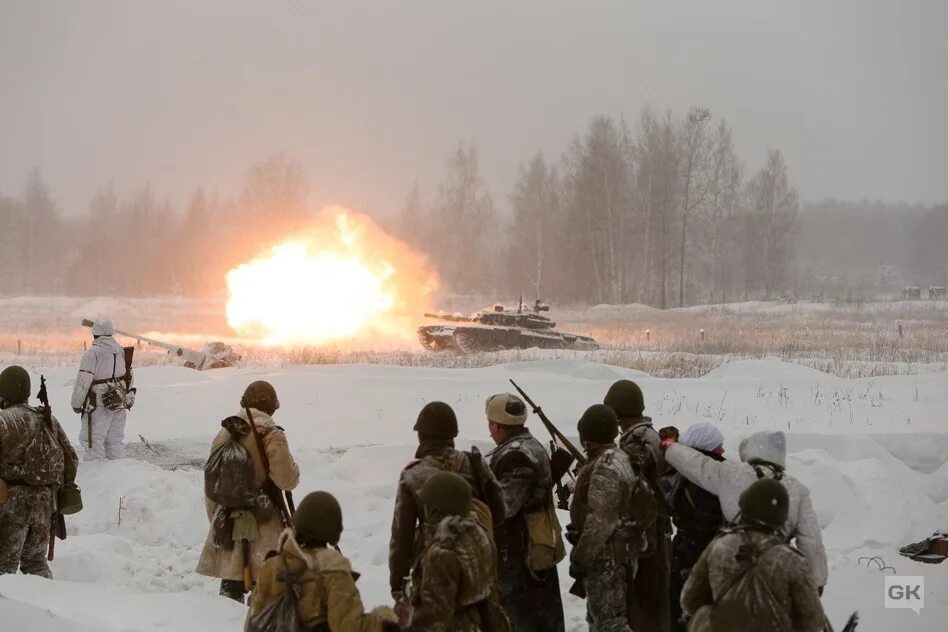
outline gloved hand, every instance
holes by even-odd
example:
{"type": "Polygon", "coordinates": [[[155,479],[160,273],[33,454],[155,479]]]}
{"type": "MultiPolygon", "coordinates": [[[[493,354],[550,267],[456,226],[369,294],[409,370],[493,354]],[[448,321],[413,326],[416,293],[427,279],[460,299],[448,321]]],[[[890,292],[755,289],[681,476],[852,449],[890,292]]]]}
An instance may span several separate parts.
{"type": "Polygon", "coordinates": [[[579,537],[579,533],[577,529],[571,523],[566,526],[564,537],[572,546],[575,546],[578,541],[579,537]]]}
{"type": "Polygon", "coordinates": [[[817,588],[819,596],[822,597],[824,592],[825,586],[824,584],[824,586],[820,586],[817,588]]]}
{"type": "Polygon", "coordinates": [[[410,627],[412,615],[412,607],[408,601],[407,602],[403,595],[400,599],[396,597],[396,602],[394,607],[394,611],[398,619],[398,625],[401,630],[406,630],[410,627]]]}
{"type": "Polygon", "coordinates": [[[588,573],[587,569],[582,565],[572,560],[571,559],[569,567],[569,576],[574,579],[579,580],[583,580],[588,573]]]}
{"type": "Polygon", "coordinates": [[[73,409],[72,409],[75,414],[82,415],[84,411],[83,410],[82,408],[77,407],[73,407],[73,409]]]}

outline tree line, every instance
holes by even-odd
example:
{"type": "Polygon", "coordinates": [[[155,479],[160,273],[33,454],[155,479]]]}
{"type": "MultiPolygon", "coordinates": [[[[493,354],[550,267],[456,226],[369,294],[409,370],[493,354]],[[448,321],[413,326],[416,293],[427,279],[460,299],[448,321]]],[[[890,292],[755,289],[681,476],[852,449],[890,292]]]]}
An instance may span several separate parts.
{"type": "Polygon", "coordinates": [[[751,295],[773,297],[788,291],[797,233],[799,201],[780,150],[770,149],[765,163],[748,178],[735,150],[732,130],[725,120],[714,122],[710,110],[694,107],[682,118],[645,109],[633,129],[625,121],[603,116],[593,118],[584,133],[576,137],[558,160],[552,161],[538,153],[524,163],[509,198],[510,218],[503,218],[479,173],[475,146],[462,142],[448,160],[445,177],[428,203],[416,186],[393,227],[403,238],[429,253],[452,288],[459,292],[498,290],[506,294],[539,292],[554,298],[592,303],[644,303],[664,308],[751,295]]]}
{"type": "MultiPolygon", "coordinates": [[[[697,106],[681,116],[644,109],[635,124],[605,116],[594,117],[555,160],[536,152],[521,164],[513,189],[500,204],[481,175],[476,145],[462,141],[448,156],[440,183],[428,192],[415,184],[401,209],[375,217],[385,228],[431,257],[447,291],[506,297],[539,293],[552,300],[588,303],[643,303],[662,308],[703,303],[859,290],[894,293],[903,285],[948,285],[948,205],[930,208],[830,201],[801,206],[780,150],[770,149],[763,164],[748,172],[736,151],[732,127],[697,106]]],[[[178,292],[197,295],[223,291],[226,271],[305,225],[311,213],[303,168],[282,154],[250,166],[239,193],[227,198],[197,188],[184,208],[177,208],[148,185],[120,198],[110,184],[98,190],[83,215],[63,214],[38,170],[29,173],[20,194],[0,195],[0,266],[0,294],[54,294],[143,296],[178,292]]]]}

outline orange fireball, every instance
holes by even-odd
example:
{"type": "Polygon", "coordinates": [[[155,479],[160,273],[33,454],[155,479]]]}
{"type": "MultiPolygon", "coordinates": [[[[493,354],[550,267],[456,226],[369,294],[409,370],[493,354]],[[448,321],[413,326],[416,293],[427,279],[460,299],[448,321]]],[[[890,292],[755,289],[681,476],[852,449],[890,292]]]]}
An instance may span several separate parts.
{"type": "Polygon", "coordinates": [[[332,344],[372,337],[414,339],[417,316],[427,309],[438,280],[424,256],[383,231],[368,217],[340,207],[330,207],[322,212],[306,231],[270,248],[268,252],[229,271],[226,276],[229,298],[226,309],[228,323],[238,334],[260,338],[265,344],[332,344]]]}

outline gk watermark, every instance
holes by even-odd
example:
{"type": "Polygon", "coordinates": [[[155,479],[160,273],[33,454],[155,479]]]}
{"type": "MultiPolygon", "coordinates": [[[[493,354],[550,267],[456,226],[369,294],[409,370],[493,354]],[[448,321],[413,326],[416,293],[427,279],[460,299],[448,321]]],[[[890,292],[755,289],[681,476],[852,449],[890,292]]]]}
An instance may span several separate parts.
{"type": "Polygon", "coordinates": [[[924,576],[886,576],[884,585],[885,589],[884,602],[885,608],[911,609],[919,614],[924,605],[924,576]]]}

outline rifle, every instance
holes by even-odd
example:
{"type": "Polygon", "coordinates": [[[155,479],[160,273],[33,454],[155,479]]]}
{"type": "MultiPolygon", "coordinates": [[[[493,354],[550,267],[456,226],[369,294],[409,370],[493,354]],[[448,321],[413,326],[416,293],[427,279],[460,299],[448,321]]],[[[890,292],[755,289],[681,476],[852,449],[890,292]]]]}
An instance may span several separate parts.
{"type": "Polygon", "coordinates": [[[581,466],[586,463],[586,458],[578,448],[564,435],[555,427],[542,410],[523,390],[514,380],[510,378],[510,382],[541,421],[551,435],[554,446],[557,442],[562,443],[566,450],[557,447],[551,456],[551,471],[555,460],[557,464],[558,476],[554,472],[554,481],[559,480],[568,470],[574,460],[581,466]]]}
{"type": "MultiPolygon", "coordinates": [[[[55,553],[55,542],[57,538],[63,540],[67,538],[64,516],[57,506],[56,510],[52,515],[47,557],[48,561],[53,561],[55,553]]],[[[52,416],[46,384],[45,376],[41,375],[41,385],[37,397],[42,405],[42,413],[45,424],[49,430],[55,437],[56,433],[52,425],[52,416]]]]}
{"type": "Polygon", "coordinates": [[[270,477],[270,462],[260,435],[256,427],[249,407],[244,407],[254,440],[261,458],[265,474],[265,479],[262,489],[278,510],[284,527],[290,529],[293,525],[291,512],[287,505],[287,500],[291,508],[293,504],[291,492],[285,492],[277,487],[270,477]]]}

